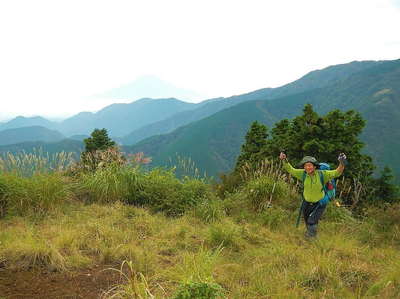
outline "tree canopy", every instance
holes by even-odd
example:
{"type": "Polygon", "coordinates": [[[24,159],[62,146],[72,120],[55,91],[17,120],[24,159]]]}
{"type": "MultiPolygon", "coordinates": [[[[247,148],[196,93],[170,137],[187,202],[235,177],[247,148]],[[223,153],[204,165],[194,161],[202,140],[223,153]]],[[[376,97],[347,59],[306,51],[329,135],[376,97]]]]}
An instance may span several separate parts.
{"type": "Polygon", "coordinates": [[[85,152],[94,152],[97,150],[105,150],[116,145],[114,141],[109,138],[107,131],[104,127],[103,129],[96,129],[91,133],[91,137],[84,139],[85,147],[85,152]]]}
{"type": "Polygon", "coordinates": [[[256,121],[252,123],[252,124],[248,132],[245,137],[245,142],[241,148],[241,153],[238,158],[235,168],[237,171],[246,162],[254,165],[263,158],[263,152],[266,146],[266,139],[268,136],[267,131],[267,127],[256,121]]]}
{"type": "Polygon", "coordinates": [[[239,173],[241,165],[248,163],[254,167],[264,159],[276,159],[281,151],[284,150],[290,162],[296,167],[301,159],[305,156],[313,156],[320,162],[329,163],[333,169],[338,165],[337,156],[343,151],[348,158],[345,175],[348,179],[359,182],[364,185],[365,196],[370,200],[374,200],[392,202],[398,199],[398,189],[391,182],[393,178],[391,170],[385,167],[380,178],[376,179],[372,177],[375,167],[370,156],[362,153],[364,145],[359,139],[366,122],[357,111],[352,110],[345,112],[334,110],[323,116],[318,115],[313,109],[312,104],[306,104],[303,110],[303,114],[290,120],[284,119],[275,124],[269,135],[265,126],[257,122],[252,123],[247,135],[236,164],[235,173],[239,173]]]}

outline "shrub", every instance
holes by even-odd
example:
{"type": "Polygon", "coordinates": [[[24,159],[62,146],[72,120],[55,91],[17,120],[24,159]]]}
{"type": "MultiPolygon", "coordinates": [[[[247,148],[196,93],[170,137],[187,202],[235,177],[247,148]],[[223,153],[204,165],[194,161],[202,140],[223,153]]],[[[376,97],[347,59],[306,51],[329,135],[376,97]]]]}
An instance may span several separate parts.
{"type": "Polygon", "coordinates": [[[219,177],[221,182],[215,185],[214,188],[216,192],[216,193],[221,199],[225,199],[225,198],[228,194],[236,191],[240,186],[243,182],[243,180],[239,173],[233,172],[234,173],[224,174],[220,174],[219,177]]]}
{"type": "Polygon", "coordinates": [[[330,221],[341,223],[353,224],[357,223],[357,220],[353,217],[352,213],[348,208],[341,206],[337,206],[334,202],[330,202],[327,207],[323,217],[330,221]]]}
{"type": "Polygon", "coordinates": [[[289,190],[287,184],[281,180],[277,180],[267,176],[260,176],[260,177],[253,179],[248,182],[244,188],[247,197],[250,201],[254,209],[258,211],[261,211],[270,206],[277,201],[282,201],[289,196],[289,190]]]}
{"type": "Polygon", "coordinates": [[[228,216],[232,217],[235,221],[239,223],[244,221],[248,221],[254,218],[254,212],[251,208],[245,194],[243,190],[238,192],[227,195],[227,196],[222,202],[224,210],[224,213],[228,216]]]}
{"type": "Polygon", "coordinates": [[[12,174],[3,175],[1,178],[3,189],[2,202],[7,204],[7,210],[11,213],[22,216],[31,214],[40,217],[51,211],[57,210],[60,206],[61,202],[69,198],[71,194],[69,184],[67,184],[64,177],[57,173],[51,174],[38,174],[31,177],[22,177],[12,174]]]}
{"type": "Polygon", "coordinates": [[[3,181],[3,177],[1,175],[0,178],[0,218],[4,217],[6,213],[7,203],[6,197],[7,191],[7,187],[3,181]]]}
{"type": "Polygon", "coordinates": [[[78,183],[78,188],[80,192],[85,193],[89,196],[89,200],[93,202],[108,203],[119,201],[125,202],[129,202],[132,193],[136,191],[140,188],[140,176],[138,168],[133,168],[126,166],[121,166],[115,163],[112,163],[103,168],[100,168],[94,172],[90,172],[82,175],[78,183]]]}
{"type": "Polygon", "coordinates": [[[240,232],[237,226],[233,223],[226,221],[225,222],[212,225],[209,230],[209,239],[210,245],[216,247],[220,246],[230,248],[234,250],[240,250],[240,232]]]}
{"type": "Polygon", "coordinates": [[[121,167],[127,164],[127,160],[118,147],[112,147],[102,150],[97,150],[93,151],[85,152],[81,154],[81,160],[73,165],[69,169],[68,174],[74,176],[78,175],[81,173],[94,172],[102,169],[107,168],[113,165],[117,165],[121,167]]]}
{"type": "Polygon", "coordinates": [[[217,298],[223,295],[223,289],[214,281],[213,274],[215,270],[215,267],[223,250],[221,246],[218,247],[212,250],[206,249],[202,246],[197,252],[186,252],[183,254],[181,262],[177,264],[172,271],[168,271],[168,276],[173,280],[179,282],[180,286],[175,294],[172,298],[178,299],[185,298],[217,298]]]}
{"type": "Polygon", "coordinates": [[[169,216],[177,216],[181,215],[186,211],[201,202],[205,199],[209,191],[207,184],[200,180],[186,178],[182,181],[178,180],[175,176],[172,170],[155,169],[143,175],[142,183],[139,189],[130,195],[129,202],[137,205],[148,206],[155,212],[163,212],[169,216]]]}
{"type": "Polygon", "coordinates": [[[288,211],[281,209],[283,208],[277,207],[273,207],[269,209],[267,209],[261,213],[259,217],[260,221],[262,224],[267,226],[272,229],[276,228],[280,225],[289,221],[289,218],[288,211]]]}
{"type": "Polygon", "coordinates": [[[197,204],[193,210],[193,215],[201,220],[206,223],[211,223],[219,220],[222,219],[222,218],[224,214],[223,203],[221,200],[214,199],[208,200],[210,199],[204,199],[197,204]]]}
{"type": "Polygon", "coordinates": [[[176,299],[212,299],[220,297],[224,297],[223,289],[220,285],[216,283],[204,282],[190,282],[181,285],[173,298],[176,299]]]}

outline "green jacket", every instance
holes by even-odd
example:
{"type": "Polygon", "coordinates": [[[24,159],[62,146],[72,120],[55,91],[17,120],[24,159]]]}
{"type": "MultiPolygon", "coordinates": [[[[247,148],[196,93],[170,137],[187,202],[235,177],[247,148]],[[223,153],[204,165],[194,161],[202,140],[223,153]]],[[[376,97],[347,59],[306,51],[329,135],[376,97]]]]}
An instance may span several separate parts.
{"type": "MultiPolygon", "coordinates": [[[[320,178],[317,172],[314,172],[314,175],[310,176],[307,173],[304,182],[304,188],[303,195],[305,200],[309,202],[317,202],[324,197],[324,193],[320,178]]],[[[294,177],[302,181],[303,176],[305,169],[297,169],[293,168],[291,164],[285,160],[283,162],[283,168],[287,171],[294,177]]],[[[324,184],[332,179],[340,176],[342,174],[336,170],[316,170],[319,172],[323,172],[324,184]]]]}

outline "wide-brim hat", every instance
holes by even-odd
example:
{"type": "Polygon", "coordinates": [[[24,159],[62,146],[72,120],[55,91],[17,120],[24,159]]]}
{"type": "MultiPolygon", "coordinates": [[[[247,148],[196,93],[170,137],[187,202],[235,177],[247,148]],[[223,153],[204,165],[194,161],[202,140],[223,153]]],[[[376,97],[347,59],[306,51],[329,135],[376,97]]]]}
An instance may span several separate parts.
{"type": "Polygon", "coordinates": [[[304,164],[307,163],[311,163],[315,165],[317,168],[319,165],[318,161],[314,157],[310,156],[305,156],[301,161],[299,164],[299,167],[304,167],[304,164]]]}

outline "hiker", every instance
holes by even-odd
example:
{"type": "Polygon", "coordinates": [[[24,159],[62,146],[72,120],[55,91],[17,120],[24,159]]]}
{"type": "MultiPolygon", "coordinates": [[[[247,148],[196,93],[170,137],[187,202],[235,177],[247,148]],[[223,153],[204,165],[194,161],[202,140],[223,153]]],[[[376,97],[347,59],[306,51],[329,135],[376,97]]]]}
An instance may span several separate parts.
{"type": "Polygon", "coordinates": [[[316,238],[318,222],[322,215],[330,198],[325,195],[324,185],[331,180],[340,176],[343,172],[345,167],[346,156],[343,152],[338,156],[339,164],[336,170],[319,170],[319,164],[315,158],[310,156],[305,156],[299,164],[302,169],[296,169],[288,162],[286,154],[282,151],[279,157],[283,162],[284,169],[290,173],[294,177],[303,181],[304,190],[303,191],[303,199],[300,214],[302,211],[307,230],[306,231],[306,237],[316,238]]]}

